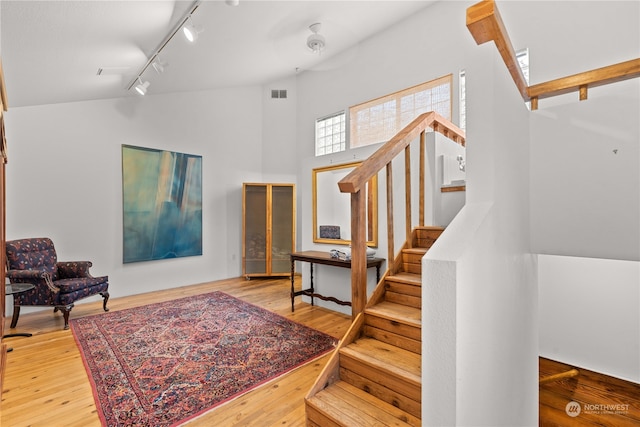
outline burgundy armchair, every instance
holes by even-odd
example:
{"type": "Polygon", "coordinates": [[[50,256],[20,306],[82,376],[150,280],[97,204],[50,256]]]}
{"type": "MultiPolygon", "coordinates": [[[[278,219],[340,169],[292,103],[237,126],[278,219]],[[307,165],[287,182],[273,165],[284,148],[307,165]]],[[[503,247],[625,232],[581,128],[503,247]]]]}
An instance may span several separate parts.
{"type": "Polygon", "coordinates": [[[18,320],[21,306],[54,306],[54,312],[61,311],[64,317],[64,329],[69,329],[69,315],[75,301],[98,294],[103,297],[103,310],[108,312],[107,303],[109,297],[108,286],[108,276],[94,277],[90,275],[89,269],[93,264],[89,261],[58,262],[56,252],[52,240],[48,238],[29,238],[6,242],[7,276],[11,283],[29,283],[35,285],[33,289],[13,295],[14,303],[12,321],[10,327],[15,328],[18,320]]]}

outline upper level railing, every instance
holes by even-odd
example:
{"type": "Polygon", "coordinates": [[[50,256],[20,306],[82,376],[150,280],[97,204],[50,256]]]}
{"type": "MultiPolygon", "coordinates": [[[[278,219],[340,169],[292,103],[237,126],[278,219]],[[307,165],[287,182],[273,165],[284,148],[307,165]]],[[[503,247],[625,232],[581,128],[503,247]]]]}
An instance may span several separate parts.
{"type": "Polygon", "coordinates": [[[393,273],[395,250],[394,246],[393,189],[393,180],[392,161],[403,152],[405,159],[404,177],[405,183],[405,219],[406,241],[411,245],[412,220],[410,144],[419,138],[420,143],[419,176],[419,216],[418,225],[424,225],[426,157],[426,132],[429,128],[464,146],[465,142],[465,133],[450,121],[435,112],[428,112],[419,116],[398,133],[358,167],[338,183],[341,192],[351,194],[351,251],[352,313],[353,317],[364,310],[367,295],[366,238],[366,200],[365,191],[367,182],[382,170],[386,168],[386,187],[388,262],[390,272],[393,273]]]}
{"type": "Polygon", "coordinates": [[[511,42],[494,0],[483,0],[467,9],[466,25],[478,45],[493,40],[507,67],[524,101],[531,101],[531,109],[535,111],[538,107],[538,100],[572,92],[579,92],[579,100],[587,100],[588,88],[609,84],[633,78],[640,77],[640,58],[569,76],[534,85],[528,86],[519,65],[511,42]]]}

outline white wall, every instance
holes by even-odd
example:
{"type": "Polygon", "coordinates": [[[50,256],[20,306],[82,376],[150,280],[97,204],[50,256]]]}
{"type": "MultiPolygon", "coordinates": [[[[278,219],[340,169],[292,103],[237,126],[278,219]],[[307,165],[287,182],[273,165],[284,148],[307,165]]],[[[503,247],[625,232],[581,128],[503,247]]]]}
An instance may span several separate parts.
{"type": "Polygon", "coordinates": [[[478,241],[477,234],[484,225],[493,206],[491,202],[473,202],[467,203],[423,260],[423,312],[422,325],[423,356],[422,371],[423,379],[422,392],[424,425],[429,426],[448,426],[459,425],[458,416],[459,372],[458,349],[463,347],[458,338],[458,327],[464,327],[464,322],[458,322],[458,283],[461,279],[459,263],[466,249],[478,241]]]}
{"type": "MultiPolygon", "coordinates": [[[[241,190],[243,181],[261,181],[263,143],[262,126],[262,90],[259,86],[234,89],[62,104],[14,108],[7,113],[7,138],[9,146],[9,163],[7,167],[7,239],[49,235],[54,240],[60,260],[88,259],[93,261],[92,274],[110,276],[110,294],[115,297],[239,276],[241,272],[241,190]],[[203,256],[126,264],[122,264],[122,185],[121,144],[158,148],[203,156],[203,256]]],[[[289,160],[282,163],[282,169],[295,168],[289,160]]],[[[294,178],[280,173],[279,179],[294,178]]]]}
{"type": "Polygon", "coordinates": [[[298,145],[296,143],[297,95],[296,77],[292,76],[263,86],[262,113],[262,172],[272,182],[292,182],[297,172],[298,145]],[[287,99],[271,99],[271,89],[287,90],[287,99]]]}
{"type": "Polygon", "coordinates": [[[536,269],[535,256],[529,252],[529,164],[528,113],[494,45],[469,47],[482,56],[466,64],[467,105],[467,203],[423,260],[423,417],[429,425],[517,426],[537,424],[537,342],[536,269]],[[447,390],[447,398],[441,395],[439,390],[447,390]]]}
{"type": "Polygon", "coordinates": [[[540,355],[545,357],[638,383],[640,379],[640,262],[545,255],[539,255],[539,264],[540,355]]]}
{"type": "Polygon", "coordinates": [[[531,152],[533,165],[531,187],[532,243],[534,252],[550,254],[640,261],[640,121],[640,78],[601,88],[590,100],[543,108],[531,115],[531,152]]]}
{"type": "Polygon", "coordinates": [[[475,184],[467,187],[467,202],[492,202],[493,206],[475,238],[458,264],[460,279],[458,283],[458,382],[462,377],[466,383],[458,392],[458,424],[463,425],[537,425],[538,402],[537,355],[538,312],[535,299],[537,292],[535,256],[530,253],[529,219],[529,168],[528,113],[494,46],[487,45],[480,47],[488,62],[479,61],[467,68],[468,125],[467,130],[467,181],[475,184]],[[492,396],[485,394],[487,384],[491,384],[492,396]],[[479,177],[493,177],[483,182],[479,177]]]}

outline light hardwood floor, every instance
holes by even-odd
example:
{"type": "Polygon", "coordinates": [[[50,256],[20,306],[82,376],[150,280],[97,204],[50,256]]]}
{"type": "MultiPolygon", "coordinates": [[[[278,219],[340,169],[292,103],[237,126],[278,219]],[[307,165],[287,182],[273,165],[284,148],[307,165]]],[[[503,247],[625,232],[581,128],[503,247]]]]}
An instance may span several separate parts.
{"type": "MultiPolygon", "coordinates": [[[[89,380],[71,331],[63,329],[62,315],[48,309],[42,312],[22,314],[15,330],[8,329],[10,319],[5,320],[5,332],[31,332],[33,337],[9,338],[4,342],[15,349],[8,354],[1,406],[0,425],[4,427],[41,426],[87,427],[100,425],[89,380]]],[[[291,314],[290,279],[252,279],[236,278],[110,300],[108,305],[112,311],[219,290],[246,301],[260,306],[338,338],[342,337],[350,325],[351,317],[329,310],[309,305],[296,298],[296,310],[291,314]]],[[[190,426],[305,426],[305,416],[303,399],[327,361],[329,356],[319,359],[244,395],[188,423],[190,426]]],[[[95,302],[79,304],[71,311],[71,319],[102,313],[101,298],[96,298],[95,302]]],[[[297,279],[297,290],[300,285],[297,279]]]]}
{"type": "Polygon", "coordinates": [[[543,378],[574,369],[578,369],[580,375],[573,377],[541,384],[539,388],[539,426],[544,427],[592,427],[596,426],[619,427],[635,427],[640,426],[640,385],[578,367],[544,358],[539,358],[539,377],[543,378]],[[581,411],[575,417],[569,417],[566,411],[567,405],[571,402],[578,402],[581,406],[581,411]]]}

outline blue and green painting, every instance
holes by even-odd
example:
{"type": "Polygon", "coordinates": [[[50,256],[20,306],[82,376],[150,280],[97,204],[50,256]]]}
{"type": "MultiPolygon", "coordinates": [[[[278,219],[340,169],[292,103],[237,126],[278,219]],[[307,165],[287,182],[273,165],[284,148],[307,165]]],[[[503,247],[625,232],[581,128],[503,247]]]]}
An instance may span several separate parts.
{"type": "Polygon", "coordinates": [[[122,145],[123,199],[123,263],[202,255],[202,156],[193,155],[141,147],[122,145]]]}

